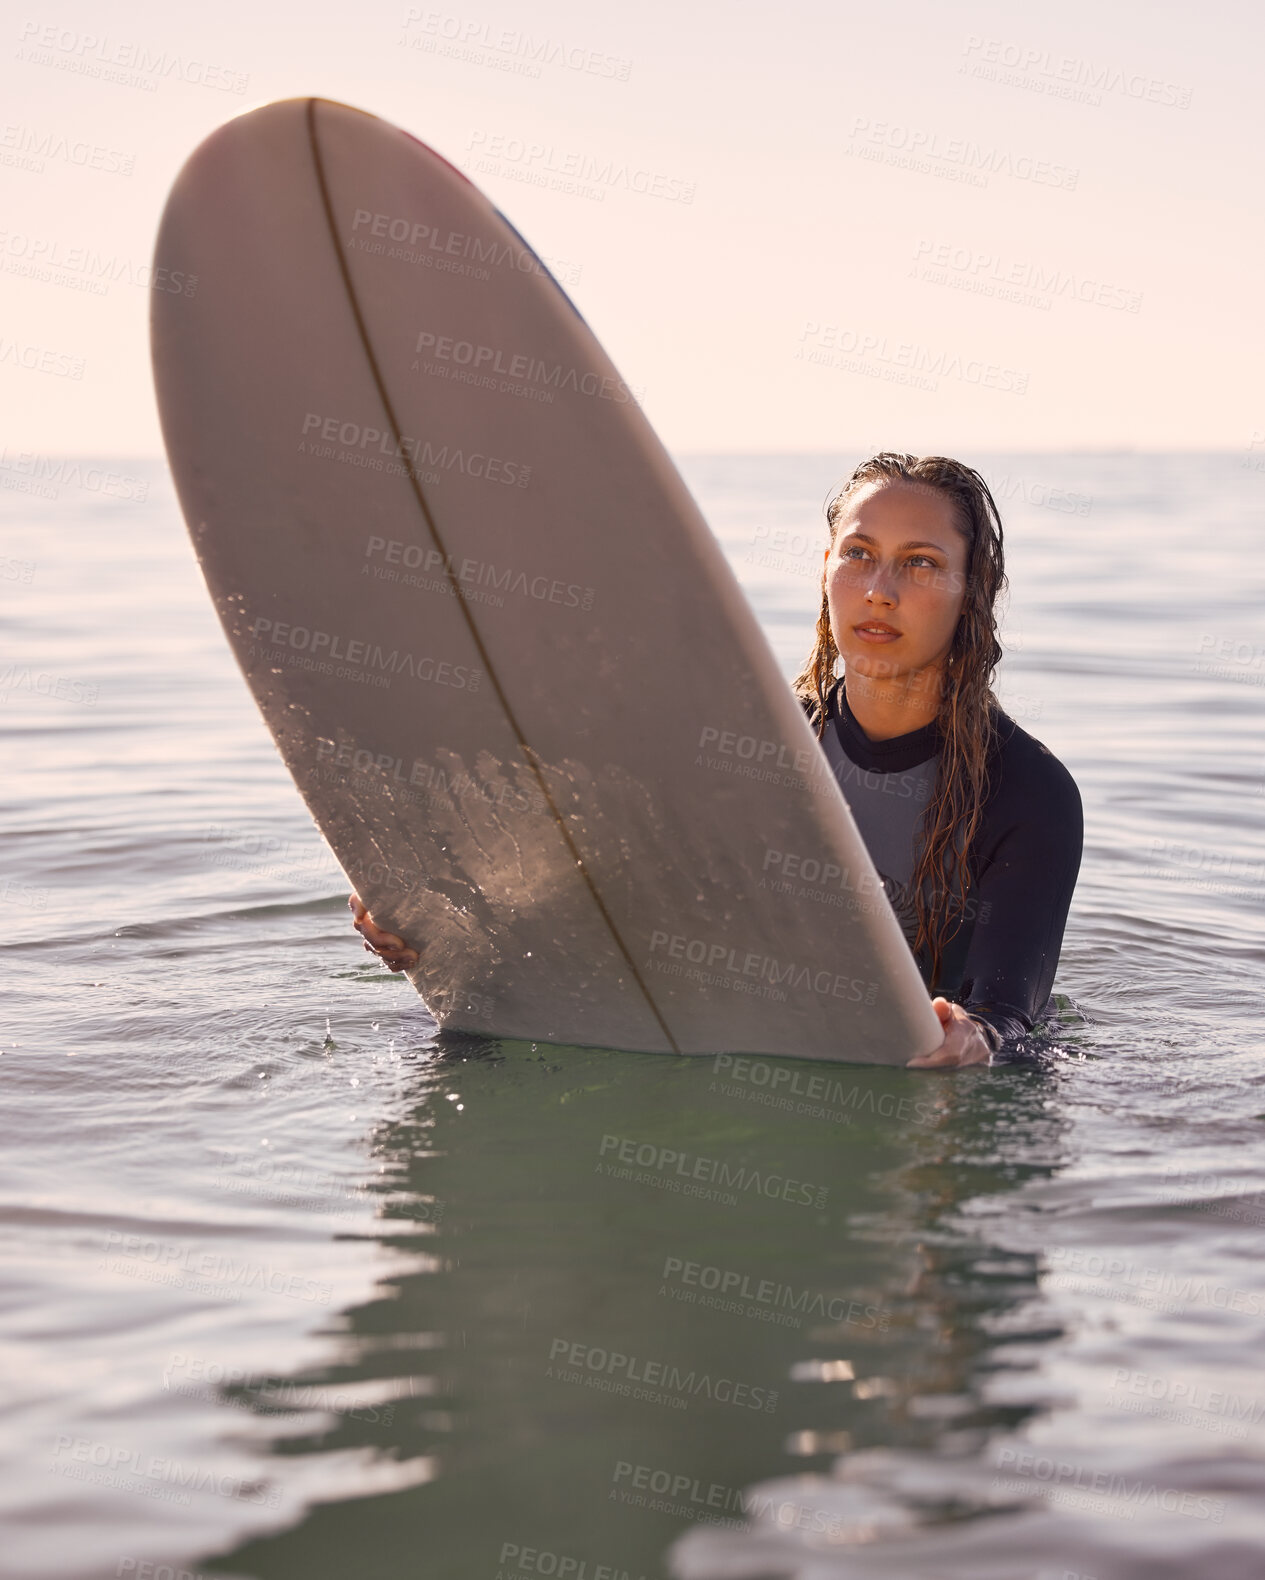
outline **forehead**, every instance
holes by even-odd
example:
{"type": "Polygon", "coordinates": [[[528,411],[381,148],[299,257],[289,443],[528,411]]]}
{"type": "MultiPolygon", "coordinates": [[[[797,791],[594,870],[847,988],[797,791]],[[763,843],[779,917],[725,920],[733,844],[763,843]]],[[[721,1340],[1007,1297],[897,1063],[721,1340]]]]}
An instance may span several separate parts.
{"type": "Polygon", "coordinates": [[[948,551],[965,546],[954,503],[947,494],[928,485],[901,481],[883,481],[865,485],[845,498],[838,519],[838,532],[864,534],[878,541],[920,539],[941,544],[948,551]]]}

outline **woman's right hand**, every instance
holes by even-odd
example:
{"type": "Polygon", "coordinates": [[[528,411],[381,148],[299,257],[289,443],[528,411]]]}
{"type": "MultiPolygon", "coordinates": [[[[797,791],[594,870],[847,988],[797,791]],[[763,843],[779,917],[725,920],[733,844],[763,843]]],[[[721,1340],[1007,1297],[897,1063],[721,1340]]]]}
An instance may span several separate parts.
{"type": "Polygon", "coordinates": [[[378,955],[392,972],[399,972],[416,965],[420,955],[401,938],[378,927],[357,894],[352,893],[348,902],[353,914],[353,927],[363,937],[365,950],[378,955]]]}
{"type": "Polygon", "coordinates": [[[991,1043],[976,1020],[959,1005],[939,995],[931,1000],[944,1032],[944,1040],[940,1046],[927,1054],[908,1061],[906,1067],[916,1069],[950,1069],[990,1063],[993,1051],[991,1043]]]}

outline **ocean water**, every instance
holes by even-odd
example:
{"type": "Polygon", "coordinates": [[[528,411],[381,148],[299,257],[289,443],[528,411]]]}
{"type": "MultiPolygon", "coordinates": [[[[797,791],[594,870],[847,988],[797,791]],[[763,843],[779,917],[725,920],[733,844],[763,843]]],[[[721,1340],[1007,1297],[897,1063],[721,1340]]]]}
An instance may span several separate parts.
{"type": "MultiPolygon", "coordinates": [[[[439,1038],[411,987],[367,957],[348,925],[347,884],[313,828],[227,653],[159,462],[60,463],[0,456],[0,727],[4,733],[0,1217],[3,1233],[0,1567],[23,1580],[226,1575],[274,1580],[632,1579],[1241,1580],[1265,1574],[1265,1088],[1260,1007],[1265,957],[1264,472],[1251,455],[966,456],[992,480],[1007,523],[1010,577],[1001,701],[1071,768],[1086,804],[1086,853],[1056,983],[1066,1014],[1045,1068],[944,1074],[753,1061],[743,1064],[439,1038]],[[802,1182],[791,1201],[744,1188],[694,1197],[601,1169],[627,1140],[802,1182]]],[[[681,463],[789,675],[802,657],[815,615],[823,497],[848,457],[727,457],[681,463]]]]}

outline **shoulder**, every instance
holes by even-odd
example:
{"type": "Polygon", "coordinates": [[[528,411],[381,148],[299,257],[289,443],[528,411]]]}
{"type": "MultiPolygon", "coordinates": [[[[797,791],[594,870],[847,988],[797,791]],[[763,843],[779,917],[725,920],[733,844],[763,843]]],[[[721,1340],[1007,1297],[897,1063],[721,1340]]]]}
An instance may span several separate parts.
{"type": "Polygon", "coordinates": [[[1068,769],[1049,747],[1023,729],[998,707],[994,716],[996,729],[992,797],[1018,810],[1022,806],[1029,814],[1064,822],[1079,832],[1083,823],[1083,808],[1079,787],[1068,769]]]}

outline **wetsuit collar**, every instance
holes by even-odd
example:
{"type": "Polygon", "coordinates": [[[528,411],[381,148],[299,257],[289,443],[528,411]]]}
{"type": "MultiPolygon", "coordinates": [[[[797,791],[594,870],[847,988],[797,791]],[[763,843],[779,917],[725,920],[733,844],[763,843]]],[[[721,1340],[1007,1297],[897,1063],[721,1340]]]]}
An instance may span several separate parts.
{"type": "Polygon", "coordinates": [[[903,772],[935,756],[941,746],[941,732],[936,721],[906,734],[880,741],[870,741],[853,715],[846,698],[845,681],[840,678],[828,700],[828,727],[834,729],[840,745],[849,759],[866,771],[884,773],[903,772]]]}

